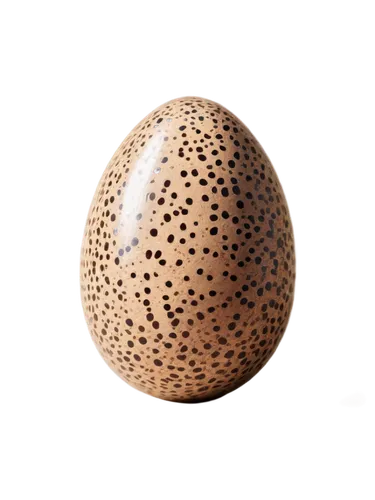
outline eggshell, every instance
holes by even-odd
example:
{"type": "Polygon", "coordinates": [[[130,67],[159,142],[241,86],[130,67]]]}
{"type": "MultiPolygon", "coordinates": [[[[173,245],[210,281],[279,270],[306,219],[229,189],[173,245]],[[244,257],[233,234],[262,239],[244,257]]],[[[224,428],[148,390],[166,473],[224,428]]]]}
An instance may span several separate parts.
{"type": "Polygon", "coordinates": [[[247,382],[265,365],[276,349],[285,331],[292,306],[295,275],[295,262],[292,224],[281,185],[269,159],[258,142],[242,122],[221,105],[203,98],[187,97],[171,101],[159,107],[138,124],[121,144],[108,165],[97,188],[88,216],[81,253],[81,284],[83,308],[92,338],[105,361],[120,377],[134,387],[156,397],[179,402],[201,402],[220,397],[247,382]]]}

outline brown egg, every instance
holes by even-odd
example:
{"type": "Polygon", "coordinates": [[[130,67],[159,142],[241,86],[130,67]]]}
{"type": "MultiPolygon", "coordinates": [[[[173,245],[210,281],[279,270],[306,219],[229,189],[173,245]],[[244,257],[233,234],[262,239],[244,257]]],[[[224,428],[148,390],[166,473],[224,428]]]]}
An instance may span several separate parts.
{"type": "Polygon", "coordinates": [[[88,216],[81,253],[81,283],[83,307],[92,338],[105,361],[121,378],[137,389],[163,399],[180,402],[199,402],[217,398],[239,387],[253,377],[268,361],[276,349],[284,333],[292,307],[295,275],[295,261],[292,225],[282,188],[270,161],[256,139],[239,119],[221,105],[203,98],[186,97],[163,104],[139,123],[121,144],[108,165],[97,188],[88,216]]]}

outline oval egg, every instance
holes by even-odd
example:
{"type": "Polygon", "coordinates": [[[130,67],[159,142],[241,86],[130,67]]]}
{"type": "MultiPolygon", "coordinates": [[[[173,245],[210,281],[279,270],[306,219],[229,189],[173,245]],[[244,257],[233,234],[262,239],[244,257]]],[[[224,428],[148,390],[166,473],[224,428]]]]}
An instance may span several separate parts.
{"type": "Polygon", "coordinates": [[[97,188],[87,219],[81,254],[81,292],[84,311],[91,335],[99,351],[110,367],[124,380],[137,389],[163,399],[181,402],[199,402],[217,398],[237,388],[253,377],[269,360],[283,336],[292,309],[295,274],[295,261],[292,225],[282,188],[270,161],[260,145],[244,124],[220,104],[202,98],[188,97],[171,101],[159,107],[137,125],[119,147],[107,167],[97,188]]]}

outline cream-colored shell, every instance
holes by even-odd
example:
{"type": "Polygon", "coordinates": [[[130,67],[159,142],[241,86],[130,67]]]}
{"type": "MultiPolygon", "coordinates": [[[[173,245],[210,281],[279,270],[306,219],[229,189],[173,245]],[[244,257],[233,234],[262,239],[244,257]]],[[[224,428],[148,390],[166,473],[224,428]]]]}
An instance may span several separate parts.
{"type": "Polygon", "coordinates": [[[195,402],[219,397],[245,383],[263,367],[272,355],[284,333],[292,306],[295,275],[295,262],[292,226],[285,198],[277,176],[266,154],[246,126],[225,108],[211,101],[194,96],[168,102],[151,113],[123,141],[107,167],[97,188],[87,220],[81,255],[81,284],[84,312],[94,342],[109,366],[129,384],[153,396],[174,401],[195,402]]]}

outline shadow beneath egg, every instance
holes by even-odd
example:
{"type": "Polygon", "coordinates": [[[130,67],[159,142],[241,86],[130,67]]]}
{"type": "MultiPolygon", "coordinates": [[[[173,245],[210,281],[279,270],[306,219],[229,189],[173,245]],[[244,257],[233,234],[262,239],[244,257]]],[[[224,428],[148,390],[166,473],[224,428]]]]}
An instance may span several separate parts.
{"type": "MultiPolygon", "coordinates": [[[[217,408],[217,405],[222,401],[232,401],[232,394],[227,394],[217,397],[213,400],[209,398],[199,401],[195,401],[190,403],[186,401],[187,402],[181,403],[171,403],[167,402],[169,408],[217,408]]],[[[247,392],[245,388],[244,392],[247,392]]]]}

